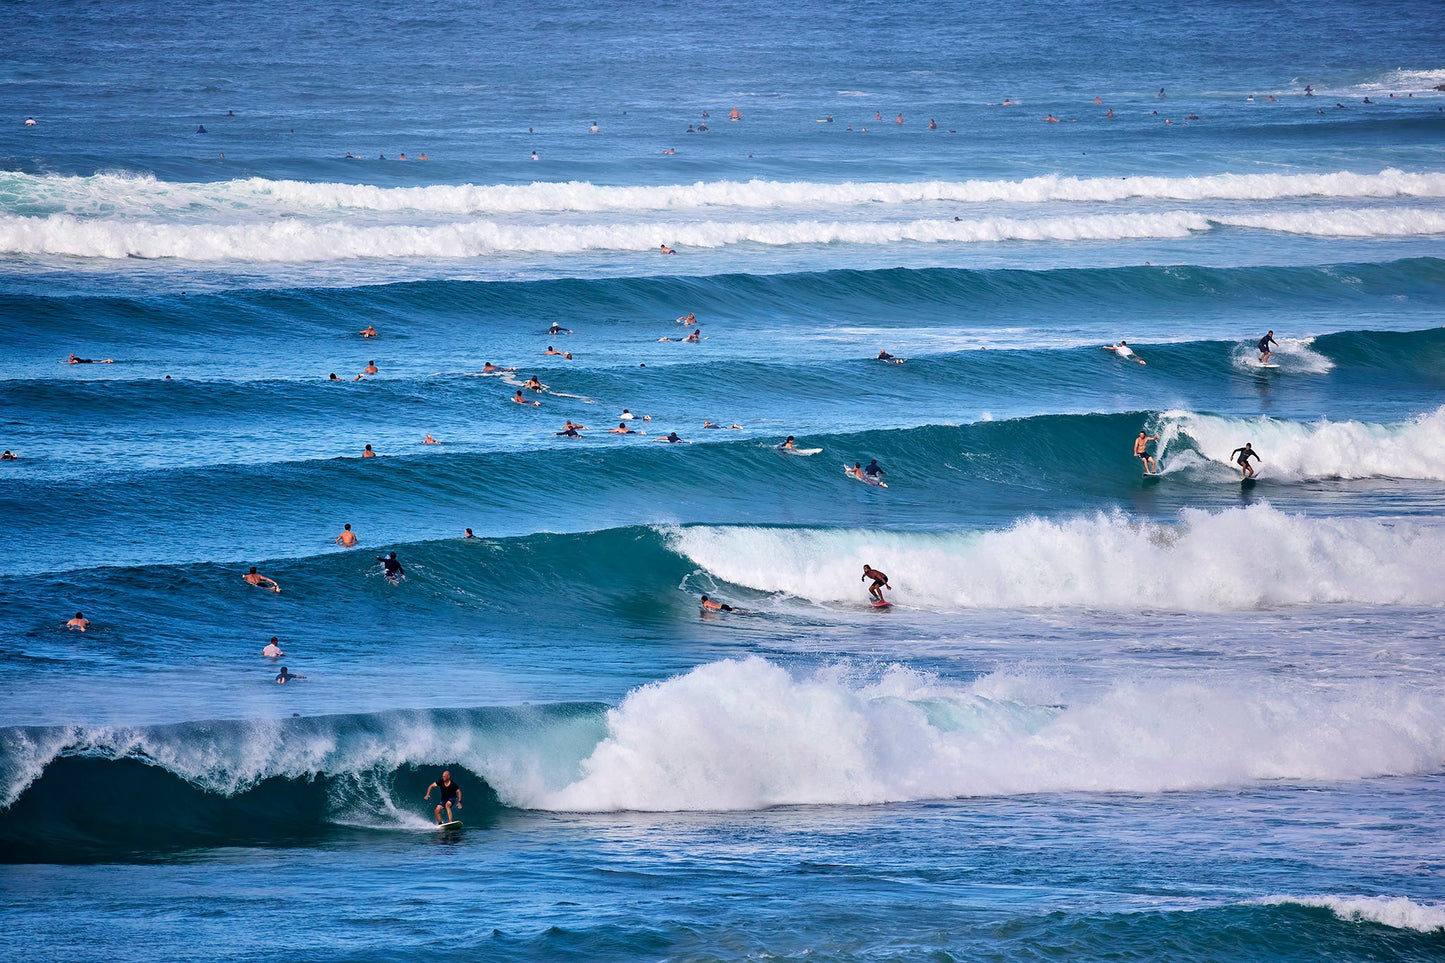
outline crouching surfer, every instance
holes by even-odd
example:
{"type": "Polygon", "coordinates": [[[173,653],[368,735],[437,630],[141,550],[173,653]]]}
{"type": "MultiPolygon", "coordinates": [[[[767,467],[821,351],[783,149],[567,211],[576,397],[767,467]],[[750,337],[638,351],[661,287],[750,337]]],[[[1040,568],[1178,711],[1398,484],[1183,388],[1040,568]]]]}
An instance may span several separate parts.
{"type": "Polygon", "coordinates": [[[891,584],[888,583],[888,576],[880,571],[872,568],[869,564],[865,563],[863,567],[863,574],[860,580],[873,579],[872,584],[869,588],[869,593],[875,604],[888,604],[882,593],[883,588],[891,589],[891,584]]]}

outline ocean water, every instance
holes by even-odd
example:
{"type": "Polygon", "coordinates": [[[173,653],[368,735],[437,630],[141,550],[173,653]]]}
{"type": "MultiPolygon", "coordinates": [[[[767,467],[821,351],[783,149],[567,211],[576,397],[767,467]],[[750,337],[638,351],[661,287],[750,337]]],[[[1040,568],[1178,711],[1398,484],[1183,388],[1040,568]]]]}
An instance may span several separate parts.
{"type": "Polygon", "coordinates": [[[426,953],[495,960],[1439,960],[1445,953],[1445,141],[1445,52],[1428,10],[1412,4],[1090,3],[540,3],[522,8],[197,2],[183,16],[152,3],[11,5],[0,76],[0,441],[0,471],[0,957],[10,961],[409,960],[426,953]],[[422,794],[448,768],[463,788],[462,832],[438,833],[422,794]],[[889,573],[891,610],[868,606],[863,564],[889,573]],[[1162,473],[1144,480],[1131,446],[1149,433],[1162,473]],[[841,469],[877,458],[888,487],[860,485],[841,469]],[[1251,441],[1259,480],[1242,486],[1230,453],[1251,441]],[[407,576],[390,585],[375,557],[394,550],[407,576]],[[241,581],[251,565],[281,585],[279,595],[241,581]],[[1279,341],[1267,369],[1254,347],[1267,330],[1279,341]],[[1101,350],[1126,338],[1144,366],[1101,350]],[[700,612],[704,592],[738,611],[700,612]]]}

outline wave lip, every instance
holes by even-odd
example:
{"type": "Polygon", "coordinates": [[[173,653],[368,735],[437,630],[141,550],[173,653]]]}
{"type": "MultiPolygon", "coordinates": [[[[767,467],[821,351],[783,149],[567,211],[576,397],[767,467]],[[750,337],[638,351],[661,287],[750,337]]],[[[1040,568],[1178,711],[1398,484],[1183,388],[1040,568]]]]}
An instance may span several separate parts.
{"type": "Polygon", "coordinates": [[[1264,503],[1215,513],[1186,508],[1177,524],[1140,523],[1118,512],[1058,521],[1029,518],[1001,531],[942,533],[894,533],[881,531],[697,526],[666,531],[671,548],[718,579],[750,589],[833,605],[861,600],[860,576],[864,562],[890,574],[896,602],[938,610],[1072,606],[1119,610],[1220,611],[1338,602],[1435,605],[1445,603],[1445,528],[1416,521],[1387,522],[1373,519],[1320,519],[1285,514],[1264,503]]]}
{"type": "Polygon", "coordinates": [[[1371,922],[1397,929],[1406,929],[1426,933],[1445,931],[1445,904],[1417,902],[1405,897],[1324,896],[1271,896],[1258,901],[1264,905],[1293,905],[1329,909],[1338,919],[1354,922],[1371,922]]]}

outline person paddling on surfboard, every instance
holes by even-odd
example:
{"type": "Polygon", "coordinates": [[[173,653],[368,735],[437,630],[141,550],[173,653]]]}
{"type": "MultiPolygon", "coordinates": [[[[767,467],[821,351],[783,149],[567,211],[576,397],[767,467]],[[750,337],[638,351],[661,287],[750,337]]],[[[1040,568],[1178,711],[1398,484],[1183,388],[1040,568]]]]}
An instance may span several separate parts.
{"type": "Polygon", "coordinates": [[[1142,365],[1147,364],[1144,360],[1138,357],[1128,345],[1126,341],[1121,339],[1118,345],[1106,345],[1102,346],[1104,349],[1114,351],[1119,357],[1133,360],[1142,365]]]}
{"type": "Polygon", "coordinates": [[[1145,474],[1156,474],[1157,470],[1155,461],[1148,451],[1148,442],[1158,440],[1158,436],[1147,436],[1146,431],[1141,429],[1134,443],[1134,456],[1143,461],[1145,474]]]}
{"type": "Polygon", "coordinates": [[[382,564],[384,569],[384,577],[393,584],[398,584],[404,576],[404,570],[396,556],[396,551],[391,551],[387,557],[377,556],[376,560],[382,564]]]}
{"type": "Polygon", "coordinates": [[[1241,467],[1242,473],[1242,478],[1255,478],[1255,471],[1249,463],[1249,458],[1260,459],[1252,448],[1252,443],[1247,443],[1242,447],[1234,450],[1230,457],[1235,459],[1235,463],[1241,467]]]}
{"type": "Polygon", "coordinates": [[[1269,364],[1272,353],[1269,346],[1272,344],[1278,347],[1278,343],[1273,337],[1273,331],[1270,329],[1264,337],[1259,340],[1257,348],[1260,353],[1259,360],[1261,364],[1269,364]]]}
{"type": "Polygon", "coordinates": [[[453,822],[452,805],[454,801],[457,808],[461,809],[461,791],[458,785],[451,780],[450,771],[443,771],[439,780],[433,783],[428,787],[424,796],[424,801],[428,801],[432,790],[436,788],[439,792],[439,801],[434,810],[438,826],[443,824],[442,811],[445,807],[447,815],[445,822],[453,822]]]}
{"type": "Polygon", "coordinates": [[[863,574],[860,580],[872,579],[873,583],[869,588],[869,594],[874,600],[875,604],[887,604],[882,592],[883,588],[891,589],[887,575],[865,563],[863,567],[863,574]]]}
{"type": "Polygon", "coordinates": [[[701,606],[704,611],[719,611],[734,612],[733,606],[710,599],[708,595],[705,594],[701,596],[700,602],[701,606]]]}
{"type": "Polygon", "coordinates": [[[794,436],[789,435],[782,444],[778,446],[781,449],[786,449],[791,450],[796,448],[794,436]]]}
{"type": "Polygon", "coordinates": [[[881,481],[884,471],[878,464],[876,459],[873,459],[868,466],[863,469],[863,475],[877,480],[881,481]]]}

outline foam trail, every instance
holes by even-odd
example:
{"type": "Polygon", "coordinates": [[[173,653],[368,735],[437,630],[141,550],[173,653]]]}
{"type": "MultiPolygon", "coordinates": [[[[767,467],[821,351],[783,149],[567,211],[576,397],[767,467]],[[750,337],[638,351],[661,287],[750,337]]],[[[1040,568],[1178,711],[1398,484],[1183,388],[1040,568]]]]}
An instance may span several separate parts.
{"type": "Polygon", "coordinates": [[[1445,406],[1401,424],[1385,425],[1352,421],[1303,423],[1265,418],[1240,419],[1173,411],[1164,413],[1160,433],[1160,458],[1184,442],[1210,461],[1232,468],[1230,453],[1249,440],[1263,460],[1258,468],[1261,475],[1284,480],[1391,478],[1445,481],[1445,406]]]}
{"type": "Polygon", "coordinates": [[[340,211],[386,214],[411,213],[454,215],[580,212],[666,211],[723,208],[767,210],[794,207],[893,205],[939,202],[986,203],[1113,202],[1134,199],[1194,201],[1229,200],[1270,200],[1306,197],[1359,198],[1445,198],[1445,174],[1385,170],[1372,174],[1341,172],[1318,174],[1223,174],[1192,177],[1079,178],[1051,175],[1015,180],[823,183],[752,180],[626,187],[577,182],[539,182],[521,185],[440,185],[405,187],[252,178],[210,183],[165,182],[148,175],[108,172],[85,177],[0,173],[0,194],[10,212],[97,215],[164,213],[206,217],[209,213],[318,214],[340,211]]]}
{"type": "MultiPolygon", "coordinates": [[[[1314,338],[1292,338],[1287,337],[1277,339],[1277,344],[1273,346],[1270,362],[1289,372],[1316,374],[1327,373],[1335,367],[1334,362],[1312,349],[1314,338]]],[[[1235,367],[1243,369],[1258,369],[1262,367],[1255,341],[1236,345],[1232,352],[1232,362],[1235,367]]]]}
{"type": "Polygon", "coordinates": [[[745,527],[690,527],[667,532],[671,547],[718,579],[763,592],[784,594],[824,604],[857,603],[864,599],[860,576],[864,562],[890,573],[896,602],[923,608],[1070,606],[1126,610],[1211,611],[1339,602],[1434,605],[1445,603],[1445,528],[1427,522],[1297,517],[1260,504],[1213,513],[1186,508],[1177,524],[1140,523],[1118,512],[1060,521],[1026,519],[1005,530],[973,533],[901,533],[855,530],[791,530],[745,527]],[[1237,564],[1242,552],[1253,560],[1249,567],[1237,564]]]}
{"type": "Polygon", "coordinates": [[[1265,905],[1295,905],[1329,909],[1340,919],[1352,922],[1371,922],[1398,929],[1407,929],[1425,933],[1445,931],[1445,905],[1416,902],[1404,897],[1325,896],[1272,896],[1259,901],[1265,905]]]}
{"type": "Polygon", "coordinates": [[[839,667],[797,676],[764,659],[752,657],[704,665],[683,676],[642,687],[607,715],[607,736],[581,765],[582,777],[561,790],[517,803],[539,808],[575,811],[650,810],[741,810],[800,804],[861,804],[965,796],[1070,791],[1158,792],[1238,785],[1265,780],[1336,780],[1437,771],[1445,755],[1445,700],[1439,692],[1421,693],[1378,685],[1333,690],[1258,681],[1158,680],[1117,681],[1101,693],[1048,692],[1040,705],[1040,680],[996,675],[959,687],[892,665],[878,679],[857,681],[839,667]]]}

